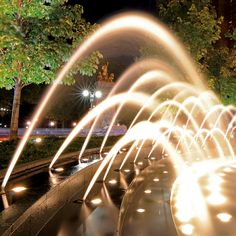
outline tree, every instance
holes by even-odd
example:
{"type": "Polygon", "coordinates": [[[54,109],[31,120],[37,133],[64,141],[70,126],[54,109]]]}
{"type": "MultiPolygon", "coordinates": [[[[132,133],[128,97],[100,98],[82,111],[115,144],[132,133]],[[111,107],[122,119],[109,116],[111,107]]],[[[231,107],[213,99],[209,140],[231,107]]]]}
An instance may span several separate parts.
{"type": "MultiPolygon", "coordinates": [[[[30,84],[50,84],[55,78],[56,73],[59,69],[69,58],[73,49],[77,47],[88,34],[90,32],[95,30],[96,26],[86,22],[82,17],[83,9],[79,4],[69,5],[66,0],[56,0],[52,1],[38,0],[25,1],[21,0],[10,1],[6,0],[2,0],[0,8],[0,26],[1,30],[0,37],[0,88],[10,89],[14,88],[14,96],[12,108],[11,129],[10,135],[11,139],[17,138],[19,111],[22,89],[30,84]]],[[[100,52],[93,52],[90,57],[77,66],[63,82],[66,84],[71,84],[75,81],[73,75],[79,71],[81,74],[91,76],[96,72],[98,63],[101,56],[100,52]]]]}
{"type": "Polygon", "coordinates": [[[218,18],[215,11],[209,0],[172,0],[164,1],[166,0],[161,0],[161,4],[158,7],[158,17],[170,26],[170,27],[177,35],[183,42],[197,63],[200,63],[201,65],[207,55],[214,46],[214,44],[220,37],[221,30],[220,25],[222,21],[222,17],[218,18]]]}
{"type": "MultiPolygon", "coordinates": [[[[216,91],[221,97],[223,101],[227,98],[236,98],[232,94],[232,90],[235,86],[232,87],[233,80],[229,78],[235,77],[236,68],[235,49],[233,50],[224,45],[219,47],[216,43],[221,37],[221,25],[223,20],[222,16],[217,16],[215,9],[212,5],[210,0],[159,0],[157,6],[158,9],[157,14],[160,19],[170,26],[170,27],[184,43],[187,48],[199,66],[200,70],[207,75],[208,83],[209,87],[216,91]],[[232,95],[226,95],[227,87],[229,85],[229,93],[232,95]]],[[[236,31],[232,30],[234,32],[227,36],[231,38],[231,40],[235,40],[236,31]]]]}

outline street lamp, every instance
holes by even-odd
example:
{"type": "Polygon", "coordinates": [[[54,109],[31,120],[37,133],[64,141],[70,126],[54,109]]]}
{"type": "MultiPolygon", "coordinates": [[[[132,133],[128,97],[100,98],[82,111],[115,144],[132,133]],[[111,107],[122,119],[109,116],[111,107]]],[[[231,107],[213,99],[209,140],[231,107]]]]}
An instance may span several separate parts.
{"type": "Polygon", "coordinates": [[[97,98],[101,98],[102,96],[102,92],[98,90],[98,91],[95,92],[95,97],[97,98]]]}
{"type": "Polygon", "coordinates": [[[82,93],[82,94],[84,97],[88,97],[90,93],[88,90],[84,90],[82,93]]]}
{"type": "Polygon", "coordinates": [[[83,90],[82,95],[85,97],[89,97],[90,103],[90,108],[94,107],[93,106],[93,104],[96,97],[98,99],[102,97],[102,92],[99,90],[94,91],[90,91],[86,89],[87,90],[83,90]]]}

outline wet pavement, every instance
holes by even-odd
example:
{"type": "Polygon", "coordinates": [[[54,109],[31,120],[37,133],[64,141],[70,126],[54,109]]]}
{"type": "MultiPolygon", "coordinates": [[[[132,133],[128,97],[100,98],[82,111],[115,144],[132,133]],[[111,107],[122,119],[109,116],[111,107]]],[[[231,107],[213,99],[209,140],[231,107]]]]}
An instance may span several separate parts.
{"type": "Polygon", "coordinates": [[[177,235],[171,214],[170,205],[170,196],[173,183],[175,179],[175,172],[171,163],[166,159],[157,162],[153,162],[151,166],[147,167],[135,180],[125,195],[121,209],[120,218],[120,222],[118,228],[118,235],[140,236],[142,235],[173,236],[177,235]]]}
{"type": "Polygon", "coordinates": [[[84,156],[80,165],[76,162],[60,166],[60,168],[56,168],[53,172],[46,171],[32,175],[26,176],[22,178],[10,181],[10,182],[6,191],[6,195],[1,195],[0,208],[1,211],[0,216],[0,235],[24,212],[38,200],[42,196],[46,193],[52,188],[75,173],[89,165],[90,165],[100,160],[99,154],[92,154],[94,155],[84,156]],[[12,191],[13,188],[19,186],[24,186],[27,190],[20,192],[16,192],[12,191]],[[10,206],[4,210],[4,205],[8,205],[10,206]]]}
{"type": "Polygon", "coordinates": [[[109,174],[105,183],[98,181],[95,185],[86,202],[80,203],[81,196],[78,196],[78,201],[70,202],[58,211],[54,217],[48,222],[38,235],[54,235],[73,236],[77,235],[90,236],[128,235],[133,235],[137,236],[142,235],[173,236],[177,235],[171,214],[170,205],[170,197],[171,187],[175,178],[175,172],[167,159],[159,161],[160,155],[156,156],[156,160],[152,161],[145,158],[147,153],[143,152],[136,166],[132,162],[128,162],[120,172],[116,170],[125,154],[119,154],[109,174]],[[146,193],[145,190],[151,190],[151,192],[146,193]]]}

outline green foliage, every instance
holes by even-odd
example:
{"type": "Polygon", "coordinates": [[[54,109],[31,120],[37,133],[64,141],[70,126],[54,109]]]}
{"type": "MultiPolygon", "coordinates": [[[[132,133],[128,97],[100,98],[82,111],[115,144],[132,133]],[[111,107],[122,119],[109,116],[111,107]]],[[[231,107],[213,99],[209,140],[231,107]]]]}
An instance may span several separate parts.
{"type": "Polygon", "coordinates": [[[207,56],[208,52],[213,48],[213,45],[220,37],[221,28],[220,27],[223,18],[217,18],[216,13],[214,9],[211,5],[209,0],[194,0],[190,1],[186,0],[163,0],[158,8],[158,14],[159,18],[168,24],[184,43],[196,61],[198,62],[207,56]]]}
{"type": "MultiPolygon", "coordinates": [[[[43,83],[50,84],[55,78],[56,73],[60,68],[69,58],[72,52],[84,39],[88,34],[96,29],[96,25],[92,25],[88,23],[82,18],[83,9],[79,4],[71,5],[67,4],[65,0],[51,0],[53,1],[38,0],[24,1],[20,0],[16,1],[2,0],[0,8],[0,26],[1,30],[0,35],[0,86],[9,89],[13,88],[15,83],[15,78],[20,80],[22,87],[32,83],[38,84],[43,83]]],[[[100,52],[93,52],[89,58],[79,65],[74,68],[63,83],[70,84],[74,82],[73,75],[79,71],[81,74],[90,76],[95,73],[101,56],[100,52]]]]}
{"type": "Polygon", "coordinates": [[[234,104],[235,106],[236,102],[236,78],[230,77],[221,77],[220,80],[220,94],[222,102],[226,105],[234,104]]]}
{"type": "MultiPolygon", "coordinates": [[[[45,158],[52,157],[56,152],[64,141],[64,137],[56,137],[50,136],[52,137],[42,137],[42,143],[35,143],[33,138],[29,140],[17,164],[25,163],[45,158]]],[[[9,141],[5,141],[0,144],[0,169],[6,168],[13,155],[19,141],[20,140],[13,140],[9,141]]],[[[64,152],[67,153],[76,151],[80,150],[86,138],[80,137],[79,138],[75,138],[64,152]]],[[[92,137],[88,145],[88,148],[96,148],[100,147],[103,139],[103,137],[92,137]]],[[[121,136],[113,136],[108,139],[106,146],[114,145],[120,137],[121,136]]]]}
{"type": "MultiPolygon", "coordinates": [[[[234,97],[233,93],[235,87],[236,79],[232,77],[236,77],[236,52],[235,48],[229,48],[225,46],[220,47],[216,46],[216,42],[221,38],[221,24],[223,20],[223,17],[217,17],[215,9],[212,5],[210,0],[160,0],[157,5],[158,11],[157,16],[163,21],[172,29],[183,42],[195,60],[202,72],[207,75],[208,83],[209,87],[218,93],[224,102],[227,103],[236,104],[235,95],[234,97]]],[[[236,40],[236,29],[232,29],[232,31],[225,36],[229,37],[232,40],[236,40]]]]}

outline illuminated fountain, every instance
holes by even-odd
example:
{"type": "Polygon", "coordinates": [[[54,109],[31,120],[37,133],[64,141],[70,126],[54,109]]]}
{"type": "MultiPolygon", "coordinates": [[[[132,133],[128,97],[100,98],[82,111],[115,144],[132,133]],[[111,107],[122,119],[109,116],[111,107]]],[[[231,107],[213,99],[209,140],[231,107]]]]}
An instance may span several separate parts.
{"type": "MultiPolygon", "coordinates": [[[[214,235],[212,219],[209,215],[208,202],[223,204],[227,201],[223,192],[219,190],[222,178],[216,174],[226,165],[230,173],[230,166],[234,164],[235,155],[233,134],[236,120],[234,107],[221,105],[218,99],[212,92],[208,91],[203,78],[197,71],[191,60],[180,44],[174,37],[163,25],[149,17],[138,13],[129,13],[115,17],[106,22],[79,47],[58,75],[57,79],[50,88],[38,108],[26,133],[14,155],[2,184],[4,190],[15,165],[35,125],[60,83],[75,63],[81,60],[95,50],[100,50],[104,45],[104,41],[121,38],[132,35],[139,35],[142,40],[162,48],[166,58],[144,58],[131,65],[121,76],[107,98],[90,111],[73,129],[55,155],[49,167],[51,170],[62,153],[70,143],[81,131],[84,127],[93,122],[91,129],[85,141],[79,156],[79,161],[99,120],[110,109],[117,108],[101,146],[101,153],[105,145],[112,127],[124,109],[133,109],[133,120],[126,134],[115,144],[102,161],[85,192],[82,200],[86,201],[95,183],[103,172],[102,180],[105,182],[117,154],[125,147],[130,146],[118,169],[121,172],[126,162],[131,159],[131,153],[136,152],[133,160],[134,164],[143,165],[139,160],[143,146],[150,149],[148,157],[152,161],[152,154],[156,149],[161,149],[162,157],[170,159],[175,167],[177,174],[177,179],[172,190],[171,205],[175,223],[179,233],[185,235],[214,235]],[[209,175],[214,184],[210,186],[212,193],[208,198],[205,197],[200,180],[209,175]],[[190,198],[191,202],[186,212],[185,203],[190,198]]],[[[232,215],[226,212],[218,212],[217,217],[223,222],[231,222],[232,215]]],[[[115,180],[110,180],[108,184],[116,184],[115,180]]],[[[93,204],[101,203],[98,198],[93,204]]],[[[145,193],[150,194],[152,190],[148,189],[145,193]]],[[[138,212],[144,212],[142,208],[138,212]]]]}

